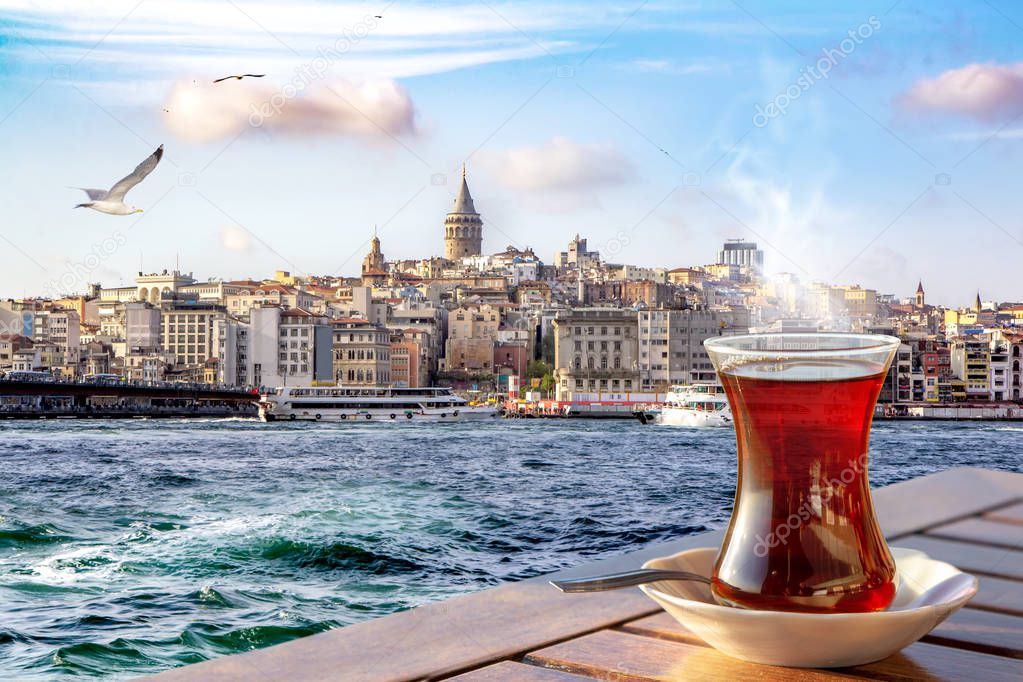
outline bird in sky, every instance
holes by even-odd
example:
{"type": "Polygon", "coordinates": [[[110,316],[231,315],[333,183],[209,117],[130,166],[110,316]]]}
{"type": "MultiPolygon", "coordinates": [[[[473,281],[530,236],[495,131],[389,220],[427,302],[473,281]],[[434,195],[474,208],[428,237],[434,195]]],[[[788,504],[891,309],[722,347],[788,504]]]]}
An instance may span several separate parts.
{"type": "Polygon", "coordinates": [[[218,83],[222,81],[231,79],[240,80],[247,77],[257,78],[261,78],[265,76],[265,74],[240,74],[238,75],[231,75],[214,80],[213,83],[218,83]]]}
{"type": "Polygon", "coordinates": [[[123,200],[128,191],[138,184],[156,168],[163,155],[162,143],[154,152],[137,166],[132,173],[120,180],[108,190],[79,188],[87,194],[91,201],[76,205],[75,208],[86,207],[104,213],[114,215],[126,215],[143,212],[143,209],[126,205],[123,200]]]}

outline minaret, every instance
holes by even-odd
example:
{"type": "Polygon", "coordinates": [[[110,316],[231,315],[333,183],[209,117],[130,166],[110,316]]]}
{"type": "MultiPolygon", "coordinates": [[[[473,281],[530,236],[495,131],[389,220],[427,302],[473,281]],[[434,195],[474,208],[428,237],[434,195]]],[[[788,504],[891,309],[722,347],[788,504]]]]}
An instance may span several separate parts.
{"type": "Polygon", "coordinates": [[[919,281],[918,286],[916,293],[915,299],[916,307],[920,308],[924,307],[925,303],[925,294],[924,290],[922,286],[922,281],[919,281]]]}
{"type": "Polygon", "coordinates": [[[482,249],[482,219],[475,209],[472,198],[467,185],[465,165],[463,164],[461,185],[455,200],[453,210],[448,213],[445,222],[445,257],[449,260],[457,260],[464,257],[481,255],[482,249]]]}

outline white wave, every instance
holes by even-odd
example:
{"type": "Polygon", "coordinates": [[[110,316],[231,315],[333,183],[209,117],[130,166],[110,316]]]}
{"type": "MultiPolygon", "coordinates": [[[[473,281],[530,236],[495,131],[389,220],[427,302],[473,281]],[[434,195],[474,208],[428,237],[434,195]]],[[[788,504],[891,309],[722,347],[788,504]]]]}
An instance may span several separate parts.
{"type": "Polygon", "coordinates": [[[75,583],[85,578],[104,581],[119,571],[124,559],[119,559],[113,554],[113,545],[90,545],[59,553],[45,558],[29,566],[38,582],[53,585],[65,585],[75,583]],[[94,566],[82,566],[76,560],[82,559],[107,559],[104,563],[94,566]]]}

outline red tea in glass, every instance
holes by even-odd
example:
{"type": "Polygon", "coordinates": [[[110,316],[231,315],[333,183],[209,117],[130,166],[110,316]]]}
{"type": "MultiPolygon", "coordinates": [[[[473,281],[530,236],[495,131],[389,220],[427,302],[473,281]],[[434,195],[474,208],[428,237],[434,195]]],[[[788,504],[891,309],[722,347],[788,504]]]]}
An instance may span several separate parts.
{"type": "Polygon", "coordinates": [[[882,610],[889,606],[895,595],[895,565],[874,514],[867,474],[868,439],[875,403],[900,340],[891,337],[843,334],[771,334],[711,339],[706,344],[725,389],[734,418],[739,460],[736,496],[732,516],[714,570],[712,591],[720,601],[744,608],[814,612],[853,612],[882,610]]]}

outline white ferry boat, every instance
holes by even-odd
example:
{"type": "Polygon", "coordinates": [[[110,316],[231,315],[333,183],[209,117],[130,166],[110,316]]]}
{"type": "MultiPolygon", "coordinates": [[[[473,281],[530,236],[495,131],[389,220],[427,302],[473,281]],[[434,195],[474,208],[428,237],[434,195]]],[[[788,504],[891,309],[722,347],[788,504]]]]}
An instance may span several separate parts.
{"type": "Polygon", "coordinates": [[[321,421],[382,420],[393,421],[430,421],[455,422],[496,418],[499,414],[496,407],[470,405],[467,400],[453,394],[450,388],[345,387],[283,387],[261,395],[259,405],[259,416],[262,421],[308,420],[321,421]]]}
{"type": "Polygon", "coordinates": [[[728,426],[732,424],[732,418],[723,385],[711,383],[700,383],[691,385],[673,385],[668,393],[657,418],[657,423],[662,425],[696,427],[715,426],[728,426]]]}

